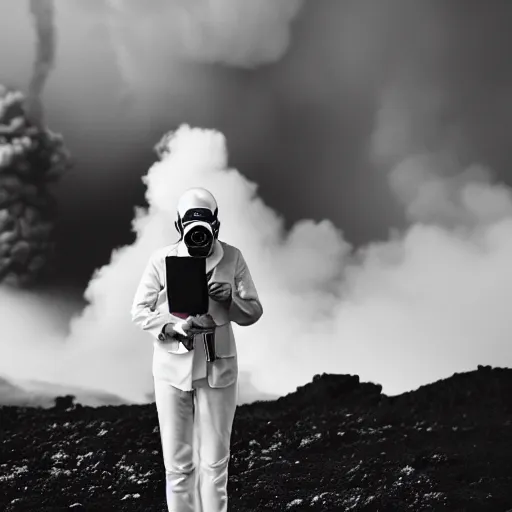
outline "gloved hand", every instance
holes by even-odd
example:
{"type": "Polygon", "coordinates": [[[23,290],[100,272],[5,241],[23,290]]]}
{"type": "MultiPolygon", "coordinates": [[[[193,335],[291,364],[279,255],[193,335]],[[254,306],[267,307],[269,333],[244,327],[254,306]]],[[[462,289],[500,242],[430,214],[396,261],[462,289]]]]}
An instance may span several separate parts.
{"type": "Polygon", "coordinates": [[[208,314],[201,315],[191,316],[187,318],[187,322],[188,322],[190,326],[188,332],[192,334],[201,333],[201,332],[210,331],[216,327],[216,325],[211,315],[208,314]]]}
{"type": "Polygon", "coordinates": [[[228,283],[222,283],[214,282],[209,284],[209,296],[214,300],[220,302],[225,302],[230,300],[232,291],[231,285],[228,283]]]}
{"type": "Polygon", "coordinates": [[[164,332],[169,337],[179,341],[186,347],[189,351],[193,349],[193,334],[191,331],[192,327],[188,319],[175,323],[169,323],[165,325],[164,332]]]}
{"type": "Polygon", "coordinates": [[[179,322],[166,324],[164,331],[165,334],[181,342],[190,352],[194,347],[194,335],[208,331],[210,331],[216,327],[216,325],[212,317],[208,313],[203,315],[190,316],[186,319],[179,322]]]}

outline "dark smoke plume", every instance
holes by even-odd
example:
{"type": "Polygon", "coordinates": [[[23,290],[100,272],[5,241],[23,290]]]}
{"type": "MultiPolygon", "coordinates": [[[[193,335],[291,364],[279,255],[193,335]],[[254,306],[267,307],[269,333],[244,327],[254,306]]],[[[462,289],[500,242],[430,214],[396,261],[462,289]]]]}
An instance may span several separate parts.
{"type": "Polygon", "coordinates": [[[8,90],[0,84],[0,282],[7,285],[20,286],[32,285],[47,271],[52,267],[54,250],[53,231],[57,214],[56,202],[49,190],[49,185],[57,180],[69,166],[69,157],[61,136],[45,128],[42,93],[55,59],[54,0],[30,0],[30,9],[35,21],[37,46],[33,72],[27,99],[21,92],[8,90]]]}
{"type": "Polygon", "coordinates": [[[30,11],[34,18],[37,39],[36,53],[32,78],[29,86],[28,103],[28,113],[34,123],[42,125],[44,120],[44,112],[42,98],[43,89],[50,73],[54,66],[56,41],[54,23],[54,5],[53,0],[30,0],[30,11]]]}
{"type": "Polygon", "coordinates": [[[25,113],[23,94],[0,85],[0,281],[5,284],[20,286],[33,284],[44,271],[50,268],[54,246],[52,240],[53,230],[57,213],[56,202],[49,190],[49,185],[57,180],[69,166],[69,157],[61,136],[33,123],[25,113]]]}

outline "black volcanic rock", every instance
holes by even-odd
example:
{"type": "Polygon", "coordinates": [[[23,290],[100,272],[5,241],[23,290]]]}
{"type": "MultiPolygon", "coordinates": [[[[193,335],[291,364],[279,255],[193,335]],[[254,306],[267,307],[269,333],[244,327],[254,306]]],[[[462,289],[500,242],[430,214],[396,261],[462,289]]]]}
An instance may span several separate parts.
{"type": "MultiPolygon", "coordinates": [[[[395,397],[384,396],[379,385],[359,382],[358,376],[323,374],[293,393],[274,401],[260,401],[237,408],[233,432],[229,487],[231,512],[264,511],[414,511],[481,511],[504,512],[512,509],[512,369],[480,367],[476,371],[459,374],[395,397]]],[[[78,406],[46,409],[0,407],[0,510],[7,512],[24,511],[165,511],[164,475],[155,404],[93,407],[78,406]]]]}

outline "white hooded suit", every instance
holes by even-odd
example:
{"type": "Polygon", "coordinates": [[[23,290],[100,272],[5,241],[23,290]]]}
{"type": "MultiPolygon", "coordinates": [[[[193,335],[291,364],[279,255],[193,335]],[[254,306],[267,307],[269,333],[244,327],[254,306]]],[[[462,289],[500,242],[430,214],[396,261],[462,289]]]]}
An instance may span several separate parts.
{"type": "Polygon", "coordinates": [[[188,351],[181,342],[163,334],[163,328],[167,323],[176,324],[184,320],[171,314],[167,298],[165,256],[189,256],[183,240],[153,252],[144,271],[135,295],[131,312],[133,322],[153,338],[153,360],[152,369],[166,477],[168,512],[227,512],[227,485],[231,430],[237,402],[238,370],[236,345],[231,322],[244,326],[252,325],[261,317],[263,310],[249,270],[240,250],[228,244],[215,240],[211,254],[206,258],[206,271],[211,274],[209,282],[231,283],[231,300],[224,304],[209,298],[209,312],[216,324],[215,344],[217,359],[207,363],[201,334],[195,336],[195,350],[188,351]]]}

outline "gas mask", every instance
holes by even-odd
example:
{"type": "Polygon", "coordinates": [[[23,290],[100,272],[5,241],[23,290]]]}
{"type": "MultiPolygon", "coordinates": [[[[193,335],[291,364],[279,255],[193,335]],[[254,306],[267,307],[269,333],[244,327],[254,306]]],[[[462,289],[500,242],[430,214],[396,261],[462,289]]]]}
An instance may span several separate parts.
{"type": "Polygon", "coordinates": [[[176,228],[179,232],[190,256],[205,258],[209,256],[212,251],[214,243],[218,236],[220,224],[217,218],[218,209],[215,199],[211,193],[204,189],[200,188],[195,188],[187,191],[180,199],[178,206],[178,219],[175,224],[176,228]]]}

